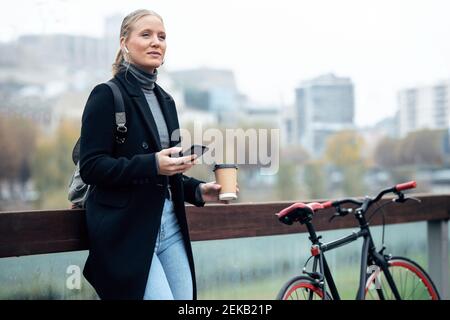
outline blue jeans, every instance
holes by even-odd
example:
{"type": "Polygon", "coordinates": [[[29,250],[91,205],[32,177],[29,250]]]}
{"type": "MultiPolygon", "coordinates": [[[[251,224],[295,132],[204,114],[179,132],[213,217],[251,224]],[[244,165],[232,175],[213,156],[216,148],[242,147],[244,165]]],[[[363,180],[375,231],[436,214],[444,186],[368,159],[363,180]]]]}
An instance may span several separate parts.
{"type": "Polygon", "coordinates": [[[193,289],[191,273],[182,235],[174,209],[172,200],[165,199],[160,228],[156,241],[155,248],[145,290],[144,300],[193,300],[193,289]]]}

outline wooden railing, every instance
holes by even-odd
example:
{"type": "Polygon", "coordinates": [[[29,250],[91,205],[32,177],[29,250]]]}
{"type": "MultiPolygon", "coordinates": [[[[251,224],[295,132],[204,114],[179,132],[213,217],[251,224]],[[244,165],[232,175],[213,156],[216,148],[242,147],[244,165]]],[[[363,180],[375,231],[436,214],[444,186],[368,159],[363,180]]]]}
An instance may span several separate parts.
{"type": "MultiPolygon", "coordinates": [[[[5,257],[84,250],[90,249],[86,227],[84,210],[51,210],[47,211],[7,212],[0,213],[0,258],[5,257]]],[[[190,228],[191,239],[195,241],[276,235],[305,232],[305,228],[299,224],[288,226],[279,223],[274,214],[293,202],[269,202],[267,203],[255,203],[220,205],[208,205],[203,208],[187,206],[187,215],[190,228]]],[[[432,277],[438,286],[442,296],[448,297],[448,220],[450,216],[450,195],[425,195],[417,194],[413,196],[421,199],[422,203],[410,202],[401,205],[395,204],[385,207],[385,224],[406,223],[410,222],[427,221],[428,225],[428,269],[432,277]]],[[[332,209],[322,211],[313,218],[317,230],[326,230],[356,227],[356,220],[352,216],[336,219],[330,224],[328,220],[332,213],[332,209]]],[[[382,223],[382,217],[380,213],[373,218],[370,225],[378,225],[382,223]]],[[[381,201],[391,201],[390,197],[381,201]]]]}

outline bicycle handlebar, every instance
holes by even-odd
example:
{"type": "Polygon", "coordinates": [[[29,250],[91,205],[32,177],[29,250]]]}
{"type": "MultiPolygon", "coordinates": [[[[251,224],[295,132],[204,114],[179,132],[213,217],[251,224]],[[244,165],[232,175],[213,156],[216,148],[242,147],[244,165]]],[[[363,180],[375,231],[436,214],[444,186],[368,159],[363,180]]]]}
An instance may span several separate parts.
{"type": "Polygon", "coordinates": [[[395,187],[395,189],[398,191],[402,191],[404,190],[416,188],[416,185],[417,187],[416,181],[411,181],[406,183],[398,184],[395,187]]]}
{"type": "Polygon", "coordinates": [[[326,208],[323,205],[323,204],[316,202],[311,202],[313,203],[308,203],[307,206],[311,208],[313,212],[317,211],[318,210],[326,208]]]}
{"type": "Polygon", "coordinates": [[[397,201],[405,202],[406,200],[402,192],[401,191],[414,188],[416,187],[416,182],[414,181],[398,184],[396,186],[383,190],[374,198],[367,197],[362,201],[349,198],[336,201],[327,201],[322,203],[312,202],[307,204],[299,202],[292,205],[282,210],[276,214],[279,220],[284,223],[290,225],[295,221],[300,221],[306,217],[308,217],[317,211],[333,207],[336,207],[337,211],[330,221],[336,216],[344,216],[354,211],[350,208],[340,208],[340,205],[348,203],[359,205],[357,212],[361,213],[365,213],[372,204],[380,200],[386,193],[395,193],[398,197],[397,201]]]}
{"type": "MultiPolygon", "coordinates": [[[[409,181],[409,182],[398,184],[395,186],[381,191],[375,198],[370,200],[370,204],[369,205],[380,200],[385,194],[390,193],[397,193],[397,194],[402,191],[405,190],[416,188],[417,184],[416,181],[409,181]]],[[[350,199],[345,199],[334,201],[327,201],[323,203],[322,204],[323,208],[329,208],[333,206],[338,206],[342,204],[346,204],[348,203],[355,204],[361,206],[365,202],[348,198],[350,199]]]]}
{"type": "Polygon", "coordinates": [[[329,208],[333,206],[333,202],[331,201],[327,201],[323,203],[322,204],[323,208],[326,209],[324,208],[329,208]]]}

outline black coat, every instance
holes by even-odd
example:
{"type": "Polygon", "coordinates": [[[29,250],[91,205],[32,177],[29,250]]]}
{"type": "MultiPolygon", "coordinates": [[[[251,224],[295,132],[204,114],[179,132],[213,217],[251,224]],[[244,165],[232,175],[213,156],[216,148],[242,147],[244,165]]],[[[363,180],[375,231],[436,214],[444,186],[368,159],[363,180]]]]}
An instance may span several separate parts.
{"type": "MultiPolygon", "coordinates": [[[[121,72],[115,76],[114,81],[119,85],[124,99],[126,115],[127,137],[124,144],[115,143],[115,111],[112,90],[105,84],[97,85],[90,94],[83,113],[80,146],[80,175],[84,182],[94,186],[86,202],[86,214],[90,245],[90,250],[83,272],[84,276],[95,289],[101,299],[143,299],[147,280],[161,219],[167,185],[170,182],[175,210],[183,235],[191,270],[194,289],[193,295],[196,299],[196,291],[194,265],[184,205],[185,201],[200,207],[205,204],[196,201],[195,190],[201,181],[179,174],[169,177],[157,174],[155,153],[162,150],[156,125],[145,97],[135,78],[129,73],[121,72]]],[[[154,91],[162,110],[170,134],[179,127],[175,104],[172,97],[155,84],[154,91]]],[[[179,140],[170,142],[171,147],[178,144],[179,140]]]]}

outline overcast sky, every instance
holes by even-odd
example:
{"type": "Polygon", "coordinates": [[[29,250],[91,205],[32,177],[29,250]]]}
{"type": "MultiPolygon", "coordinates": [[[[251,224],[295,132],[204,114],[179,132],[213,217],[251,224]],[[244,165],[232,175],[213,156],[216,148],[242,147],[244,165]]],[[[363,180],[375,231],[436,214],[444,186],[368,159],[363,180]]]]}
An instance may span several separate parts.
{"type": "Polygon", "coordinates": [[[82,0],[15,0],[2,3],[0,14],[0,40],[7,41],[26,33],[46,34],[55,32],[96,36],[102,36],[104,17],[118,13],[124,15],[138,8],[153,9],[163,16],[167,33],[168,48],[165,65],[168,70],[183,69],[199,67],[228,68],[234,71],[240,90],[252,100],[267,104],[294,103],[294,89],[301,81],[329,72],[351,78],[355,86],[356,108],[356,122],[360,125],[372,124],[387,116],[393,115],[396,109],[396,91],[409,86],[434,84],[437,80],[450,79],[450,0],[277,0],[273,1],[255,0],[161,0],[150,1],[82,0]]]}

